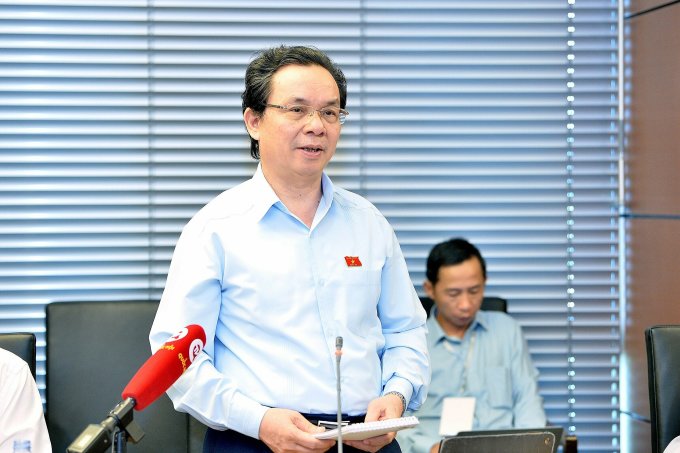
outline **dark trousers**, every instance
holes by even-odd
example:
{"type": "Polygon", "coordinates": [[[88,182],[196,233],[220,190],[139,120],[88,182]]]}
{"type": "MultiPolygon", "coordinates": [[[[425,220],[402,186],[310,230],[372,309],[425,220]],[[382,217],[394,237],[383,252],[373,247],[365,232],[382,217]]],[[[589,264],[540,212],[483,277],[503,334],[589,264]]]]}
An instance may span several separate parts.
{"type": "MultiPolygon", "coordinates": [[[[270,453],[271,451],[263,441],[244,435],[232,430],[220,431],[208,428],[205,438],[203,448],[203,453],[270,453]]],[[[402,453],[396,438],[391,443],[383,447],[379,452],[382,453],[402,453]]],[[[302,414],[315,425],[318,420],[334,421],[336,416],[326,416],[310,415],[302,414]]],[[[343,447],[343,453],[366,453],[361,450],[349,446],[345,444],[343,447]]],[[[363,421],[363,416],[359,417],[343,417],[343,419],[348,419],[353,423],[363,421]]],[[[337,453],[337,444],[327,451],[333,453],[337,453]]]]}

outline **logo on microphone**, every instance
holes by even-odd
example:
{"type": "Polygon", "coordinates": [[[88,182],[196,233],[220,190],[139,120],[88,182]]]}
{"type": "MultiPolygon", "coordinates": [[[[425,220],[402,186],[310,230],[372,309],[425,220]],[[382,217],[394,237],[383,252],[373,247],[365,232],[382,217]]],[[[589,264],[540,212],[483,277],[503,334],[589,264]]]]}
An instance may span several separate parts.
{"type": "Polygon", "coordinates": [[[185,337],[188,333],[188,329],[185,327],[180,329],[177,333],[168,338],[168,342],[176,341],[181,339],[185,337]]]}
{"type": "Polygon", "coordinates": [[[189,349],[189,359],[190,363],[193,363],[193,361],[198,355],[202,350],[204,346],[203,341],[200,339],[194,339],[191,343],[189,349]]]}

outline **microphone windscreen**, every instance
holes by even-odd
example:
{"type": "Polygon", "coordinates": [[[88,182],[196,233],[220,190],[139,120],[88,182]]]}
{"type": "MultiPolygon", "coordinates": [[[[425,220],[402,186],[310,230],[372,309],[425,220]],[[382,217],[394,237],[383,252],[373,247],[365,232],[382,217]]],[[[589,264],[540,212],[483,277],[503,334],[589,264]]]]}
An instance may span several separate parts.
{"type": "Polygon", "coordinates": [[[123,399],[130,397],[135,399],[135,409],[141,411],[154,401],[170,387],[182,374],[189,366],[204,347],[206,339],[204,329],[198,325],[188,325],[176,334],[170,337],[162,347],[146,361],[129,382],[121,394],[123,399]]]}

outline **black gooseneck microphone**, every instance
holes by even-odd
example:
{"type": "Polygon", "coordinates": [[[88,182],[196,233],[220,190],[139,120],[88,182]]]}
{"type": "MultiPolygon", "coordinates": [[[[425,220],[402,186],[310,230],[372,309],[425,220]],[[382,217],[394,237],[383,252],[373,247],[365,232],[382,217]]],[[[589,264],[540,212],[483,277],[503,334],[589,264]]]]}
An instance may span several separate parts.
{"type": "Polygon", "coordinates": [[[337,449],[338,453],[343,453],[342,432],[342,421],[341,398],[341,386],[340,363],[342,353],[343,339],[340,335],[336,339],[336,379],[337,385],[336,389],[337,399],[337,418],[338,440],[338,444],[337,449]]]}

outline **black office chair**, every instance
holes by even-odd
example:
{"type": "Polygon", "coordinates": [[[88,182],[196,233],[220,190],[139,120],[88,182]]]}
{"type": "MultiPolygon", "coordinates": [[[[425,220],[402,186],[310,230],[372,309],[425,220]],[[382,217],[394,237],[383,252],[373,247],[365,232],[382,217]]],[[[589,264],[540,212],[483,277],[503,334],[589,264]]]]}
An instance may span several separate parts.
{"type": "Polygon", "coordinates": [[[4,349],[13,353],[25,361],[26,361],[30,369],[34,379],[36,378],[36,336],[32,333],[4,333],[0,335],[0,348],[4,349]]]}
{"type": "MultiPolygon", "coordinates": [[[[54,451],[64,451],[88,425],[100,423],[121,399],[121,392],[138,369],[151,355],[148,336],[159,303],[150,301],[118,301],[114,302],[60,302],[47,305],[47,361],[46,388],[48,429],[54,451]]],[[[167,395],[163,395],[141,412],[134,411],[134,419],[146,434],[138,445],[127,443],[128,452],[172,452],[181,453],[201,451],[205,427],[186,414],[175,411],[167,395]]]]}
{"type": "Polygon", "coordinates": [[[529,432],[514,434],[482,435],[483,436],[448,437],[443,440],[440,445],[439,453],[499,452],[508,453],[552,453],[555,448],[555,437],[552,432],[546,431],[544,432],[529,432]]]}
{"type": "MultiPolygon", "coordinates": [[[[507,300],[503,298],[494,296],[485,296],[482,302],[481,310],[488,311],[499,311],[507,313],[507,300]]],[[[434,301],[430,298],[423,295],[420,299],[423,306],[428,316],[429,316],[431,307],[434,305],[434,301]]]]}
{"type": "Polygon", "coordinates": [[[662,453],[668,445],[675,437],[680,436],[680,388],[678,376],[678,370],[680,370],[680,325],[658,325],[646,329],[645,333],[648,367],[648,377],[651,423],[652,453],[662,453]]]}

